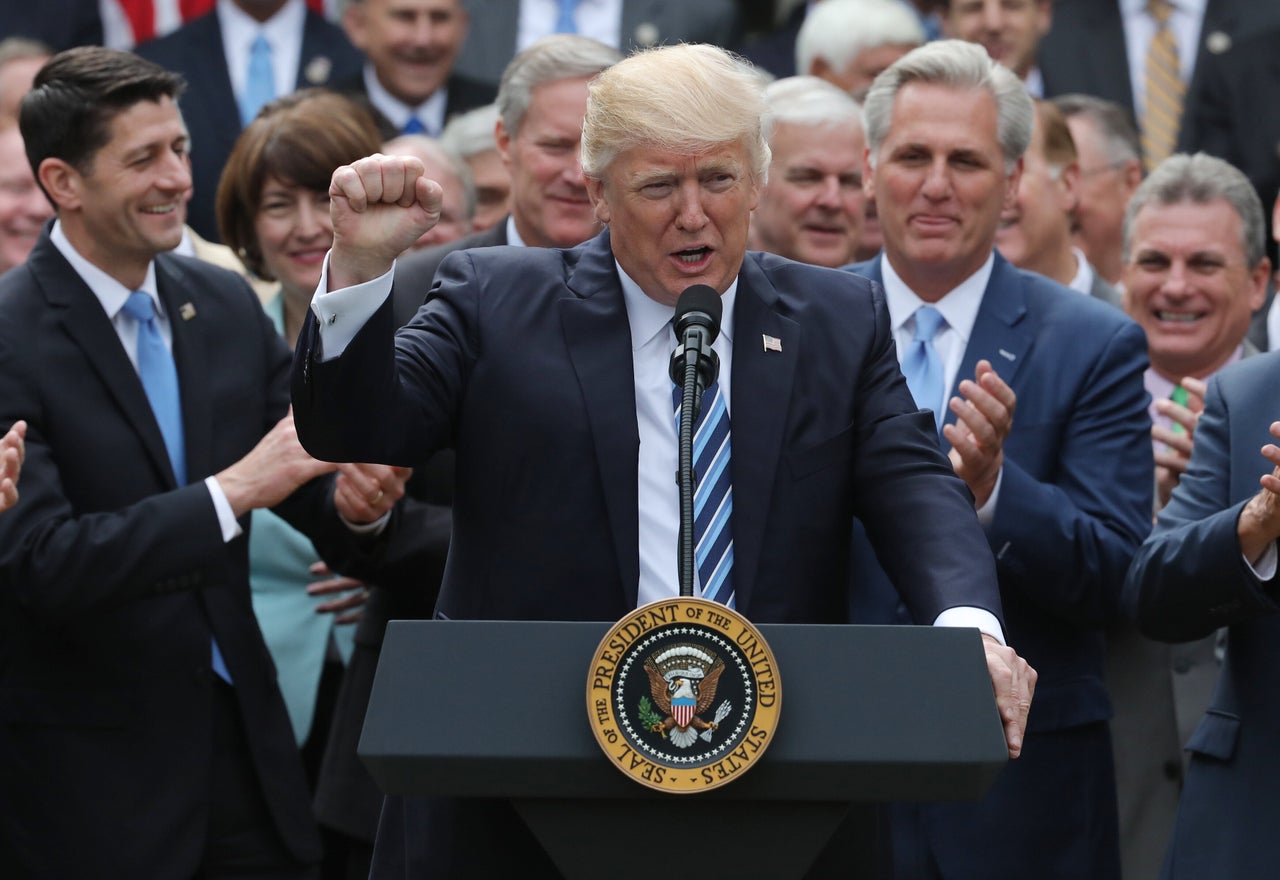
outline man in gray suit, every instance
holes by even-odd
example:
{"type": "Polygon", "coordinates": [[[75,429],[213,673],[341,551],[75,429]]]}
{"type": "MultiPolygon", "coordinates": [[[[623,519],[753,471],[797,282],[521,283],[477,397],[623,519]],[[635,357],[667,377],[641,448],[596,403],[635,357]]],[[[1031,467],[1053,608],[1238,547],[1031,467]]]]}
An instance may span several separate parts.
{"type": "Polygon", "coordinates": [[[1071,132],[1062,113],[1051,103],[1037,100],[1031,142],[1023,158],[1023,171],[1015,200],[1004,209],[996,236],[996,246],[1004,257],[1020,268],[1042,274],[1070,288],[1118,307],[1121,295],[1092,266],[1084,253],[1072,243],[1072,216],[1079,203],[1080,170],[1078,158],[1071,132]]]}
{"type": "MultiPolygon", "coordinates": [[[[1157,167],[1135,193],[1126,215],[1124,237],[1124,308],[1147,333],[1151,364],[1144,381],[1151,396],[1157,511],[1163,507],[1187,468],[1207,383],[1212,374],[1257,351],[1246,339],[1251,313],[1261,306],[1271,268],[1264,251],[1263,209],[1247,177],[1226,162],[1202,154],[1173,156],[1157,167]]],[[[1178,747],[1187,743],[1208,704],[1220,669],[1221,641],[1213,634],[1192,642],[1170,646],[1145,639],[1133,627],[1108,633],[1107,677],[1116,712],[1113,723],[1124,864],[1127,877],[1154,877],[1159,869],[1172,823],[1183,772],[1178,747]]]]}
{"type": "Polygon", "coordinates": [[[555,33],[574,33],[596,39],[625,53],[634,49],[681,42],[706,43],[726,47],[737,45],[741,35],[739,6],[731,0],[618,0],[612,3],[577,3],[569,16],[557,12],[558,2],[518,0],[463,0],[472,20],[483,24],[470,31],[455,64],[457,73],[490,83],[497,83],[513,56],[541,38],[555,33]]]}

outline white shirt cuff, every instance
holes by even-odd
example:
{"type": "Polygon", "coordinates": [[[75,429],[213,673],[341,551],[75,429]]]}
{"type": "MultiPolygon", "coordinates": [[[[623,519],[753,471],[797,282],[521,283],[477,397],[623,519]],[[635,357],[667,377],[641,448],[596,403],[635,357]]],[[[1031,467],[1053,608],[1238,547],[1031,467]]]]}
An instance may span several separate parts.
{"type": "Polygon", "coordinates": [[[989,527],[994,520],[995,510],[1003,479],[1003,467],[1001,467],[994,487],[991,494],[984,505],[977,510],[977,516],[980,523],[984,528],[989,527]]]}
{"type": "Polygon", "coordinates": [[[1260,581],[1271,581],[1277,573],[1277,548],[1275,542],[1271,542],[1256,565],[1252,564],[1246,557],[1245,562],[1260,581]]]}
{"type": "Polygon", "coordinates": [[[381,534],[389,521],[392,512],[389,510],[378,519],[369,523],[356,523],[349,520],[339,514],[339,517],[347,528],[355,534],[376,536],[381,534]]]}
{"type": "Polygon", "coordinates": [[[1001,645],[1007,645],[1003,633],[1001,625],[995,615],[985,609],[968,606],[959,606],[945,609],[934,621],[933,626],[960,627],[978,628],[982,633],[990,635],[999,641],[1001,645]]]}
{"type": "Polygon", "coordinates": [[[224,542],[229,542],[243,533],[229,502],[215,476],[208,476],[204,482],[207,487],[217,515],[224,542]]]}
{"type": "Polygon", "coordinates": [[[329,254],[323,262],[322,275],[311,304],[311,309],[317,320],[322,349],[321,363],[340,357],[352,340],[390,295],[395,266],[379,277],[364,283],[328,293],[329,254]]]}

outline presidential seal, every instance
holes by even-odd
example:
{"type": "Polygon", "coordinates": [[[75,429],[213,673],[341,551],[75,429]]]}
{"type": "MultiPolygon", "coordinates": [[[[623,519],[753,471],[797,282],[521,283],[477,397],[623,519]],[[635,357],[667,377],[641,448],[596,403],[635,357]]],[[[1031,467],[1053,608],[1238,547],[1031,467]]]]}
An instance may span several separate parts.
{"type": "Polygon", "coordinates": [[[595,738],[612,763],[637,782],[667,793],[689,793],[713,789],[737,778],[764,753],[776,730],[781,695],[779,675],[773,655],[761,635],[747,620],[725,605],[703,599],[680,598],[646,604],[618,622],[603,638],[592,661],[587,690],[587,709],[595,738]]]}

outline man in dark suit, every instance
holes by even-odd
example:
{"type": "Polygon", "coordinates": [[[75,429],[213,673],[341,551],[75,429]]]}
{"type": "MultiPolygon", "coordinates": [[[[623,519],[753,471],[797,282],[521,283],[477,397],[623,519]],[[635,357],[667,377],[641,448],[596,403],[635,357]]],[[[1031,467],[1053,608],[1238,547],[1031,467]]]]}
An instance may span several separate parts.
{"type": "MultiPolygon", "coordinates": [[[[1062,0],[1054,4],[1050,31],[1040,44],[1038,55],[1046,97],[1079,92],[1119,103],[1140,121],[1145,91],[1144,59],[1155,25],[1144,3],[1124,3],[1117,0],[1062,0]]],[[[1188,89],[1184,107],[1197,105],[1200,64],[1210,56],[1228,53],[1248,34],[1280,27],[1280,4],[1241,0],[1205,0],[1196,13],[1174,3],[1170,24],[1177,39],[1181,76],[1188,89]],[[1194,31],[1199,36],[1193,45],[1183,42],[1194,31]]]]}
{"type": "Polygon", "coordinates": [[[0,279],[0,422],[28,421],[20,500],[0,521],[0,862],[23,877],[311,877],[320,852],[300,762],[269,657],[250,607],[246,547],[249,510],[271,506],[310,534],[320,549],[342,546],[351,534],[329,506],[330,481],[312,479],[335,467],[312,460],[298,446],[287,411],[288,352],[245,283],[230,273],[166,253],[182,238],[182,201],[190,186],[186,131],[175,102],[182,79],[129,53],[86,47],[68,51],[46,64],[23,104],[21,123],[31,165],[58,212],[25,264],[0,279]]]}
{"type": "Polygon", "coordinates": [[[491,83],[455,72],[460,50],[468,31],[469,18],[461,0],[353,0],[347,9],[342,23],[353,43],[367,56],[362,71],[337,81],[336,88],[365,102],[373,111],[385,141],[401,134],[423,134],[438,138],[449,118],[493,102],[496,88],[491,83]]]}
{"type": "MultiPolygon", "coordinates": [[[[1178,147],[1188,153],[1202,151],[1226,160],[1246,174],[1265,204],[1270,204],[1280,189],[1280,115],[1272,101],[1280,86],[1280,26],[1232,42],[1222,51],[1204,56],[1198,73],[1196,87],[1187,98],[1178,147]]],[[[1279,256],[1269,238],[1268,249],[1273,260],[1279,256]]]]}
{"type": "Polygon", "coordinates": [[[357,73],[362,60],[340,29],[298,0],[224,0],[211,12],[192,21],[167,36],[144,43],[135,50],[141,56],[183,76],[189,85],[181,100],[181,109],[191,137],[191,158],[194,189],[188,209],[190,225],[206,240],[220,242],[213,203],[223,167],[239,132],[260,106],[250,95],[255,41],[261,38],[268,47],[266,64],[271,73],[272,91],[266,98],[281,96],[297,88],[329,86],[357,73]]]}
{"type": "MultiPolygon", "coordinates": [[[[934,411],[953,467],[971,488],[996,564],[1010,643],[1033,659],[1041,684],[1022,759],[1010,765],[978,804],[904,805],[894,810],[894,859],[901,878],[1008,878],[1014,876],[1116,878],[1119,874],[1115,785],[1107,720],[1111,711],[1102,675],[1102,625],[1116,616],[1124,573],[1150,522],[1152,460],[1142,375],[1148,361],[1142,331],[1117,309],[1012,266],[992,250],[998,225],[1014,201],[1033,119],[1032,103],[1019,79],[970,42],[942,41],[926,45],[900,60],[875,81],[864,105],[869,143],[863,181],[877,203],[886,238],[882,256],[854,270],[885,285],[889,317],[917,403],[934,411]]],[[[858,621],[877,624],[900,619],[889,583],[910,589],[890,571],[887,580],[869,546],[855,547],[854,582],[876,588],[883,605],[854,606],[858,621]]]]}
{"type": "Polygon", "coordinates": [[[103,42],[104,34],[98,0],[48,0],[40,3],[8,2],[0,5],[0,35],[23,37],[40,41],[56,51],[82,45],[98,45],[103,42]]]}
{"type": "Polygon", "coordinates": [[[484,231],[402,258],[392,296],[397,327],[407,323],[424,301],[440,262],[452,251],[502,245],[571,248],[598,233],[600,226],[592,211],[577,156],[590,79],[622,58],[618,52],[594,40],[576,35],[554,35],[538,41],[515,57],[508,67],[497,100],[499,112],[495,141],[500,155],[510,174],[512,211],[504,221],[484,231]]]}
{"type": "Polygon", "coordinates": [[[684,42],[707,43],[725,47],[737,45],[741,36],[739,7],[730,0],[702,0],[692,3],[681,0],[621,0],[614,4],[579,4],[573,15],[573,26],[563,25],[556,14],[556,3],[528,4],[519,0],[463,0],[473,20],[484,23],[469,34],[457,63],[457,72],[481,81],[496,84],[512,57],[538,39],[554,33],[575,33],[599,40],[625,53],[657,45],[684,42]],[[606,7],[588,11],[588,6],[606,7]]]}
{"type": "Polygon", "coordinates": [[[1269,876],[1280,858],[1280,841],[1273,832],[1280,815],[1280,802],[1273,796],[1280,766],[1273,733],[1280,721],[1276,692],[1280,684],[1280,627],[1276,567],[1280,522],[1280,411],[1275,390],[1280,386],[1280,354],[1269,352],[1224,369],[1210,381],[1190,463],[1151,535],[1135,556],[1124,594],[1142,630],[1153,638],[1173,642],[1202,638],[1221,627],[1228,627],[1226,659],[1210,706],[1187,746],[1191,756],[1173,833],[1161,876],[1166,879],[1211,877],[1232,880],[1269,876]]]}
{"type": "MultiPolygon", "coordinates": [[[[634,55],[594,79],[582,136],[582,162],[597,217],[611,229],[573,250],[492,248],[455,253],[441,264],[432,298],[392,344],[391,263],[397,249],[433,222],[439,190],[409,160],[374,156],[338,170],[334,178],[335,250],[296,357],[294,395],[301,438],[321,455],[358,447],[384,461],[411,460],[448,443],[458,451],[453,541],[436,613],[447,618],[611,620],[639,604],[675,594],[676,549],[675,444],[667,363],[674,339],[668,327],[676,300],[689,284],[707,283],[727,299],[719,379],[732,409],[732,575],[737,608],[756,621],[839,622],[845,618],[849,532],[854,517],[862,516],[889,569],[914,587],[909,596],[927,620],[981,626],[1012,755],[1020,750],[1022,713],[1034,676],[1000,639],[992,566],[966,494],[939,453],[928,418],[915,412],[895,361],[880,290],[836,272],[745,251],[747,228],[769,157],[760,126],[763,103],[756,74],[712,46],[680,46],[634,55]],[[396,421],[395,435],[354,429],[360,422],[396,421]]],[[[464,869],[481,876],[547,876],[553,869],[506,806],[408,799],[383,815],[374,876],[450,876],[464,869]]]]}

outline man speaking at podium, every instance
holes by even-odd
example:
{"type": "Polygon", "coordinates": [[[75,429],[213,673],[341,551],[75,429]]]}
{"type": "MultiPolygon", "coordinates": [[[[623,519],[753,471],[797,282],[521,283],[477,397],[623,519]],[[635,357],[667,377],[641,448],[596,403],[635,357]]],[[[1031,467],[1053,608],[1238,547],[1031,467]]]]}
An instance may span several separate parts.
{"type": "MultiPolygon", "coordinates": [[[[607,231],[573,250],[494,248],[454,253],[440,265],[430,300],[397,335],[389,299],[395,256],[437,221],[441,194],[414,159],[373,155],[336,171],[330,188],[335,244],[299,344],[294,369],[295,420],[304,446],[319,459],[411,463],[439,447],[457,449],[453,542],[436,615],[448,619],[615,620],[637,605],[677,595],[677,444],[668,360],[674,347],[673,308],[687,287],[706,284],[722,296],[719,379],[706,390],[702,418],[732,419],[727,468],[728,589],[716,574],[717,594],[754,622],[844,623],[851,524],[858,517],[919,622],[980,627],[1011,756],[1017,756],[1036,675],[1003,641],[994,566],[968,491],[939,450],[932,415],[917,410],[897,364],[882,288],[859,278],[758,253],[746,254],[747,229],[770,158],[761,130],[762,97],[757,76],[726,52],[706,46],[684,45],[635,54],[592,81],[580,157],[594,209],[607,231]]],[[[531,876],[551,867],[507,807],[393,798],[384,812],[373,876],[531,876]]]]}

